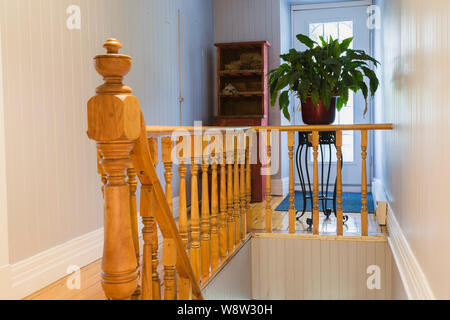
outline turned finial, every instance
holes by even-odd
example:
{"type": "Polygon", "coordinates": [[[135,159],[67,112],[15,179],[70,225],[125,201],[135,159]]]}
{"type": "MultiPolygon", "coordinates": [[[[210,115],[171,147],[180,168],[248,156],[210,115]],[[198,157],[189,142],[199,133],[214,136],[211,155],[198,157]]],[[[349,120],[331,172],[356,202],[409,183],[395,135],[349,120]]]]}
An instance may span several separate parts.
{"type": "Polygon", "coordinates": [[[110,39],[107,39],[103,46],[106,50],[107,48],[107,54],[118,54],[119,49],[123,48],[122,47],[121,43],[116,39],[112,38],[108,38],[110,39]]]}
{"type": "Polygon", "coordinates": [[[117,39],[110,38],[104,43],[103,47],[107,50],[107,54],[100,54],[95,57],[95,67],[98,73],[103,76],[105,83],[98,87],[96,91],[99,94],[110,94],[114,95],[127,94],[131,94],[132,92],[131,88],[122,84],[123,77],[127,75],[131,68],[132,61],[130,56],[119,54],[119,49],[123,47],[117,39]]]}

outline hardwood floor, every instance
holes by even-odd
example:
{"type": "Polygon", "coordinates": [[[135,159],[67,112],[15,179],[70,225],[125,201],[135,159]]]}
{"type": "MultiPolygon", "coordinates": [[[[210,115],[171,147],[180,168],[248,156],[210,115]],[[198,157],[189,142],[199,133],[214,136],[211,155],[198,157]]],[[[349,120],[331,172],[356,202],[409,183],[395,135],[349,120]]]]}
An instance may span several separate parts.
{"type": "MultiPolygon", "coordinates": [[[[99,260],[81,269],[81,290],[70,290],[67,286],[68,277],[63,278],[43,289],[25,298],[25,300],[105,300],[100,281],[101,265],[101,260],[99,260]]],[[[264,232],[265,228],[264,224],[265,222],[264,203],[252,204],[254,233],[264,232]]],[[[273,233],[288,233],[288,212],[272,211],[273,233]]],[[[344,228],[344,232],[346,236],[360,236],[360,214],[348,214],[349,219],[344,228]]],[[[321,213],[320,220],[320,235],[336,235],[336,221],[334,215],[327,220],[325,216],[321,213]]],[[[369,215],[369,235],[374,236],[387,235],[386,230],[378,226],[375,215],[369,215]]],[[[296,221],[296,233],[301,234],[312,234],[311,231],[306,230],[307,227],[306,220],[311,214],[306,214],[300,222],[296,221]]],[[[275,196],[272,200],[272,208],[275,209],[281,202],[283,198],[275,196]]],[[[160,249],[162,243],[160,238],[160,249]]],[[[159,277],[162,279],[161,272],[159,277]]]]}
{"type": "MultiPolygon", "coordinates": [[[[288,212],[280,212],[275,210],[284,199],[280,197],[276,197],[272,199],[272,217],[273,233],[288,233],[289,225],[289,221],[288,212]]],[[[345,213],[349,218],[344,227],[344,236],[361,236],[361,217],[359,213],[345,213]]],[[[253,232],[265,232],[265,220],[264,203],[258,203],[253,205],[253,224],[254,228],[253,232]]],[[[328,220],[323,213],[320,213],[320,235],[336,235],[336,218],[332,214],[328,220]]],[[[369,236],[380,236],[387,235],[386,228],[378,226],[375,214],[369,214],[369,236]]],[[[296,221],[296,234],[312,234],[312,231],[307,230],[308,226],[306,220],[311,217],[311,213],[306,213],[304,217],[302,217],[300,221],[296,221]]]]}

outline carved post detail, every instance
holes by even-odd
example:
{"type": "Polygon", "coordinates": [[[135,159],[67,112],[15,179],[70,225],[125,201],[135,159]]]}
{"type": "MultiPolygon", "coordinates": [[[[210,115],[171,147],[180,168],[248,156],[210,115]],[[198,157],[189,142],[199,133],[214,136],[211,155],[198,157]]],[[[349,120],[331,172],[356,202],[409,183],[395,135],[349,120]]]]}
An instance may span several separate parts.
{"type": "Polygon", "coordinates": [[[336,139],[337,161],[337,172],[336,187],[337,209],[337,214],[336,212],[337,217],[336,221],[337,225],[337,235],[342,237],[343,233],[343,202],[342,195],[343,197],[342,190],[342,141],[342,131],[336,131],[336,139]]]}
{"type": "Polygon", "coordinates": [[[265,221],[266,233],[272,233],[272,211],[271,200],[272,202],[271,194],[272,190],[271,189],[271,155],[272,151],[271,150],[271,132],[268,130],[266,133],[266,144],[267,160],[266,168],[267,172],[266,179],[266,193],[265,216],[265,221]]]}
{"type": "Polygon", "coordinates": [[[201,223],[201,246],[202,274],[202,278],[206,280],[209,276],[210,268],[210,249],[211,233],[210,216],[209,195],[209,191],[208,172],[209,166],[208,137],[203,136],[202,145],[202,190],[201,223]]]}
{"type": "Polygon", "coordinates": [[[144,243],[143,247],[142,270],[141,272],[142,276],[141,284],[142,300],[153,300],[153,291],[152,278],[153,272],[152,267],[153,237],[155,221],[153,213],[153,193],[151,185],[142,185],[140,197],[141,198],[140,213],[144,227],[143,226],[142,232],[144,243]]]}
{"type": "Polygon", "coordinates": [[[164,269],[164,300],[177,300],[176,279],[176,261],[177,251],[175,241],[172,239],[166,238],[168,239],[164,239],[163,248],[162,261],[164,269]]]}
{"type": "MultiPolygon", "coordinates": [[[[130,218],[133,236],[133,241],[135,250],[136,258],[139,267],[140,259],[139,236],[138,229],[138,221],[137,212],[136,195],[137,187],[138,183],[136,178],[137,174],[135,169],[131,166],[127,171],[128,180],[128,184],[130,189],[130,218]]],[[[138,285],[136,290],[133,295],[133,299],[138,300],[141,294],[140,286],[138,285]]]]}
{"type": "Polygon", "coordinates": [[[319,136],[319,132],[315,130],[312,134],[312,141],[314,161],[313,185],[313,232],[314,236],[319,234],[319,178],[318,173],[319,175],[318,158],[319,136]]]}
{"type": "Polygon", "coordinates": [[[226,141],[226,137],[223,133],[222,138],[222,142],[220,145],[221,149],[220,174],[220,224],[219,228],[220,240],[220,255],[222,262],[226,259],[228,251],[227,242],[227,195],[226,172],[226,150],[225,145],[226,141]]]}
{"type": "Polygon", "coordinates": [[[245,184],[246,180],[245,173],[245,155],[246,141],[244,131],[239,136],[241,144],[239,150],[240,174],[240,207],[241,205],[240,214],[240,239],[243,241],[246,235],[246,215],[247,211],[246,200],[246,188],[245,184]]]}
{"type": "Polygon", "coordinates": [[[165,171],[164,175],[166,184],[165,189],[166,198],[170,209],[173,215],[173,205],[172,186],[173,174],[172,170],[173,166],[172,152],[173,146],[172,137],[165,137],[161,139],[162,153],[162,161],[164,165],[165,171]]]}
{"type": "Polygon", "coordinates": [[[215,148],[211,152],[211,168],[212,172],[211,177],[211,270],[214,271],[218,268],[219,264],[219,242],[218,217],[219,209],[218,200],[219,196],[218,179],[218,142],[216,136],[212,136],[211,139],[212,139],[211,144],[215,143],[215,148]]]}
{"type": "Polygon", "coordinates": [[[233,215],[234,225],[234,237],[235,245],[238,245],[240,240],[240,197],[239,164],[239,159],[238,155],[239,151],[238,140],[238,136],[234,134],[234,192],[234,211],[233,215]]]}
{"type": "Polygon", "coordinates": [[[101,176],[101,180],[102,186],[101,185],[102,196],[104,199],[104,189],[107,182],[107,176],[104,171],[102,167],[101,162],[102,158],[99,152],[97,150],[97,171],[100,176],[101,176]]]}
{"type": "Polygon", "coordinates": [[[233,207],[233,170],[234,148],[234,137],[231,133],[227,133],[226,141],[227,165],[227,216],[228,248],[228,255],[231,255],[234,251],[234,230],[233,207]]]}
{"type": "Polygon", "coordinates": [[[125,55],[117,54],[122,45],[115,39],[108,39],[104,45],[108,54],[95,56],[95,65],[97,72],[104,77],[104,84],[96,88],[97,95],[88,101],[88,137],[97,142],[97,148],[101,158],[100,162],[107,179],[104,189],[104,245],[102,267],[102,286],[107,298],[112,299],[129,299],[136,289],[138,281],[138,273],[135,247],[133,241],[133,235],[130,216],[130,188],[126,180],[126,171],[131,165],[130,154],[134,145],[134,141],[139,138],[141,130],[141,112],[138,99],[132,95],[132,89],[122,84],[123,77],[129,72],[131,65],[131,58],[125,55]]]}
{"type": "Polygon", "coordinates": [[[367,195],[367,164],[366,164],[368,141],[368,134],[367,130],[362,130],[361,133],[362,167],[362,181],[361,185],[362,191],[362,199],[361,222],[361,232],[362,236],[368,236],[368,215],[367,202],[368,204],[367,195]]]}
{"type": "Polygon", "coordinates": [[[246,225],[247,223],[247,234],[251,233],[253,229],[253,218],[251,208],[251,156],[252,140],[251,136],[247,136],[246,161],[246,204],[247,208],[246,213],[247,217],[246,225]]]}
{"type": "MultiPolygon", "coordinates": [[[[153,224],[152,245],[152,278],[153,296],[153,300],[161,300],[161,283],[158,271],[157,270],[159,263],[158,255],[159,245],[158,231],[157,224],[155,223],[153,224]]],[[[148,140],[150,152],[153,162],[155,167],[159,164],[158,148],[158,144],[156,138],[149,138],[148,140]]],[[[153,213],[155,210],[158,210],[156,197],[154,192],[152,192],[153,199],[152,200],[152,205],[151,209],[153,213]]],[[[152,214],[154,217],[154,213],[152,214]]]]}
{"type": "Polygon", "coordinates": [[[200,222],[199,211],[198,188],[198,173],[199,167],[197,163],[199,156],[199,152],[196,147],[196,141],[195,143],[196,136],[191,136],[191,236],[192,240],[191,247],[190,256],[192,268],[195,275],[196,279],[200,280],[201,272],[200,249],[200,222]]]}
{"type": "Polygon", "coordinates": [[[295,231],[295,213],[296,215],[295,206],[295,196],[294,173],[294,163],[293,159],[294,155],[294,132],[288,132],[288,138],[289,160],[289,200],[290,204],[289,211],[289,233],[294,235],[295,231]]]}
{"type": "MultiPolygon", "coordinates": [[[[186,249],[188,252],[189,236],[187,209],[186,186],[186,173],[187,175],[186,160],[185,153],[187,153],[186,145],[184,145],[184,139],[188,140],[188,137],[180,137],[177,143],[177,155],[179,162],[179,167],[178,169],[180,181],[179,188],[179,230],[181,238],[186,249]]],[[[190,300],[190,280],[180,276],[178,277],[179,299],[182,300],[190,300]]]]}

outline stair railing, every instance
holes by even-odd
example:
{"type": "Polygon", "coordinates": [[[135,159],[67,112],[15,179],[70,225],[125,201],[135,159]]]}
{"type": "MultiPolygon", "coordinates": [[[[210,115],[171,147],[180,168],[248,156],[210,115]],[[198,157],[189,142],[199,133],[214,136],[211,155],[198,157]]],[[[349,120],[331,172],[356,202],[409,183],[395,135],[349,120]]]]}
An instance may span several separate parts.
{"type": "Polygon", "coordinates": [[[251,225],[250,194],[250,157],[252,142],[249,128],[220,128],[170,127],[146,127],[138,99],[132,95],[132,90],[121,82],[131,67],[131,57],[119,53],[121,45],[116,39],[109,39],[105,42],[106,54],[95,56],[96,71],[104,77],[104,84],[96,88],[97,95],[88,101],[88,137],[97,142],[98,158],[98,172],[101,176],[104,204],[104,245],[102,267],[102,286],[107,299],[175,300],[202,299],[201,286],[205,286],[246,242],[250,237],[251,225]],[[175,165],[178,165],[179,189],[179,212],[178,227],[174,217],[172,188],[175,165]],[[139,213],[143,224],[141,253],[137,219],[138,213],[136,197],[140,181],[140,200],[139,213]],[[163,164],[165,191],[159,179],[156,168],[160,158],[163,164]],[[190,188],[191,200],[189,213],[188,206],[187,168],[190,164],[190,188]],[[161,146],[161,158],[158,152],[161,146]]]}

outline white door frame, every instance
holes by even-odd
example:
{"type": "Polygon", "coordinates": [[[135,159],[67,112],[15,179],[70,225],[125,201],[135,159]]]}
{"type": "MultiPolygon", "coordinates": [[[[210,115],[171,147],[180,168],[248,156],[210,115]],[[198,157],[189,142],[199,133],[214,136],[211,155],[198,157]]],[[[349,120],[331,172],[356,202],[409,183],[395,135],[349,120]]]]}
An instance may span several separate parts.
{"type": "Polygon", "coordinates": [[[291,11],[307,10],[326,9],[335,8],[348,7],[365,6],[369,6],[373,4],[373,0],[359,0],[357,1],[336,2],[330,3],[305,4],[293,5],[291,7],[291,11]]]}

